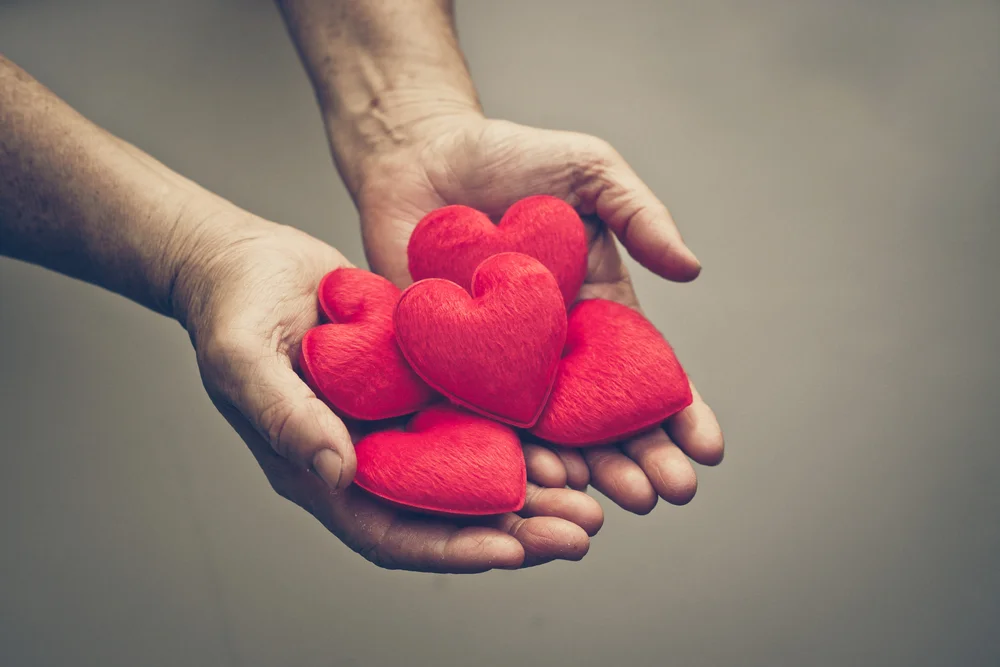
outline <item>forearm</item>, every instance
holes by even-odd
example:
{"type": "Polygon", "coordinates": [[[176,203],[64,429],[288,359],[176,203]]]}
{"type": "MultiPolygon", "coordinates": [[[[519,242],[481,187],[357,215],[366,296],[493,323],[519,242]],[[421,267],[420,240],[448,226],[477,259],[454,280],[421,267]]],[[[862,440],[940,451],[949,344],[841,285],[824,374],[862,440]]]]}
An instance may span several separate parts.
{"type": "Polygon", "coordinates": [[[0,55],[0,254],[31,262],[115,291],[159,312],[174,315],[171,293],[188,245],[194,241],[198,212],[212,210],[212,196],[134,147],[118,139],[86,120],[17,66],[0,55]]]}
{"type": "Polygon", "coordinates": [[[478,98],[458,43],[454,25],[453,2],[445,0],[277,0],[314,88],[323,114],[337,166],[351,191],[357,192],[364,160],[383,149],[409,142],[425,123],[436,122],[453,114],[481,113],[478,98]]]}

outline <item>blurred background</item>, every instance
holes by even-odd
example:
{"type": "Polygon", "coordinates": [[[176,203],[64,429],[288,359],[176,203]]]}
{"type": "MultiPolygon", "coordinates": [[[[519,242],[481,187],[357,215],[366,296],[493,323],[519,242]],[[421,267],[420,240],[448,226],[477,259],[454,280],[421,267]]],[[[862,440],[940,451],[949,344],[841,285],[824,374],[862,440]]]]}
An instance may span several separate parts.
{"type": "MultiPolygon", "coordinates": [[[[589,132],[611,141],[670,207],[706,270],[692,285],[671,285],[635,268],[639,296],[719,415],[727,434],[727,460],[718,469],[700,469],[700,493],[686,508],[659,505],[649,517],[630,516],[604,501],[607,522],[583,562],[465,577],[381,571],[346,549],[304,511],[274,495],[253,459],[204,395],[187,337],[177,324],[100,290],[15,261],[0,261],[0,665],[510,665],[899,666],[1000,664],[1000,451],[994,431],[1000,388],[1000,6],[995,2],[738,2],[458,1],[460,35],[488,114],[538,126],[589,132]]],[[[266,0],[0,1],[0,50],[87,116],[183,173],[262,216],[303,228],[363,263],[355,210],[334,171],[310,88],[275,8],[266,0]]]]}

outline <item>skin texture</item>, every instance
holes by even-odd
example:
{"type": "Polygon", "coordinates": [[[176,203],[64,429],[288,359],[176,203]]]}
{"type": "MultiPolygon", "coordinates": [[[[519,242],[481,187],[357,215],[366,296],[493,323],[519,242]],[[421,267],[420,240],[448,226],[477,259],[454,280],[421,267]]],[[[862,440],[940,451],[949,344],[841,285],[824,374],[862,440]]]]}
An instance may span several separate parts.
{"type": "Polygon", "coordinates": [[[204,384],[212,401],[248,445],[275,490],[313,514],[344,543],[382,567],[443,572],[472,572],[532,565],[560,558],[579,560],[589,548],[589,538],[604,522],[600,506],[582,492],[529,485],[524,509],[473,523],[422,518],[393,510],[350,485],[356,468],[352,442],[365,434],[340,420],[302,381],[292,366],[303,334],[320,321],[316,303],[316,285],[329,270],[349,264],[337,250],[300,231],[256,217],[179,176],[145,154],[86,121],[10,61],[0,58],[0,254],[30,261],[120,293],[177,320],[186,328],[194,347],[204,384]]]}
{"type": "MultiPolygon", "coordinates": [[[[347,262],[336,250],[297,230],[258,218],[181,177],[142,152],[86,121],[10,61],[0,57],[0,254],[29,261],[110,289],[179,321],[191,338],[208,395],[249,447],[277,492],[308,510],[346,544],[382,567],[448,572],[471,572],[582,558],[604,518],[599,504],[579,490],[591,483],[624,508],[640,513],[650,512],[659,497],[678,504],[689,501],[697,485],[690,459],[707,465],[722,461],[722,436],[713,414],[695,390],[693,404],[660,429],[621,445],[576,452],[532,444],[526,446],[529,485],[523,510],[477,521],[426,519],[389,509],[350,485],[356,467],[352,442],[364,433],[337,418],[295,373],[298,340],[318,321],[314,289],[325,273],[347,262]]],[[[413,226],[428,211],[447,204],[466,204],[498,218],[513,201],[542,192],[565,199],[588,218],[589,270],[580,298],[601,297],[638,307],[613,237],[647,268],[670,280],[692,280],[701,270],[661,203],[606,143],[584,135],[540,130],[484,118],[455,36],[451,3],[443,0],[283,0],[278,3],[317,94],[335,163],[361,213],[363,239],[371,267],[401,287],[408,283],[405,248],[413,226]]]]}
{"type": "MultiPolygon", "coordinates": [[[[428,210],[454,203],[478,208],[497,220],[513,201],[543,191],[571,202],[583,214],[588,230],[588,274],[579,298],[605,298],[641,310],[615,242],[616,236],[637,260],[663,277],[684,281],[696,277],[701,267],[684,245],[666,209],[607,144],[586,135],[540,130],[470,114],[460,119],[452,117],[436,131],[428,130],[428,138],[386,154],[370,173],[358,195],[366,252],[372,268],[402,287],[409,283],[405,249],[414,225],[428,210]]],[[[724,445],[721,430],[711,410],[693,387],[694,403],[667,421],[666,429],[657,429],[620,445],[590,448],[582,452],[563,450],[556,454],[564,466],[589,469],[589,482],[622,507],[640,514],[651,512],[659,497],[673,504],[689,503],[696,490],[696,476],[692,461],[711,466],[722,461],[724,445]]],[[[540,470],[529,466],[529,477],[559,477],[569,471],[540,470]]]]}
{"type": "MultiPolygon", "coordinates": [[[[283,0],[278,2],[316,92],[336,165],[361,214],[362,231],[369,265],[402,288],[410,283],[405,249],[415,224],[430,210],[457,203],[482,210],[496,222],[516,200],[539,193],[563,198],[583,215],[588,229],[588,274],[579,299],[601,297],[640,309],[615,239],[650,272],[681,282],[695,279],[702,267],[684,243],[668,211],[614,149],[604,141],[587,135],[531,128],[484,116],[457,40],[452,2],[433,0],[393,3],[388,0],[283,0]]],[[[691,501],[698,483],[692,462],[713,466],[723,459],[723,435],[712,411],[693,387],[694,403],[659,428],[623,443],[579,452],[536,444],[528,446],[528,478],[553,486],[584,488],[589,482],[625,509],[641,514],[651,511],[659,498],[678,505],[691,501]]]]}
{"type": "MultiPolygon", "coordinates": [[[[274,225],[275,229],[222,250],[217,265],[191,274],[190,282],[212,281],[210,286],[195,289],[185,282],[183,289],[213,294],[197,308],[196,342],[203,331],[211,342],[196,345],[205,383],[217,407],[244,439],[279,494],[308,510],[347,545],[382,567],[441,572],[477,572],[497,567],[512,568],[563,558],[577,560],[589,549],[589,535],[599,530],[604,518],[598,503],[584,494],[570,489],[542,489],[529,485],[524,510],[475,522],[422,518],[387,506],[343,482],[335,489],[294,461],[293,450],[310,442],[321,442],[344,426],[294,373],[291,361],[297,357],[296,342],[317,323],[314,287],[329,269],[346,262],[334,249],[296,230],[274,225]],[[249,404],[260,408],[256,413],[236,407],[249,404]],[[228,334],[240,330],[238,339],[228,334]]],[[[362,423],[347,424],[354,442],[367,434],[362,423]]],[[[345,478],[354,476],[353,448],[343,467],[345,478]]]]}

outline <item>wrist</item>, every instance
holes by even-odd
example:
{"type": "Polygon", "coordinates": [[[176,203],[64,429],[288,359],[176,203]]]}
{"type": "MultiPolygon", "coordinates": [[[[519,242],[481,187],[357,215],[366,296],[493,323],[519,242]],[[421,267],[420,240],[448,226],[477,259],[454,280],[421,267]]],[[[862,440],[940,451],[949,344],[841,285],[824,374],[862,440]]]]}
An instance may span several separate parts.
{"type": "Polygon", "coordinates": [[[254,217],[233,204],[174,172],[133,146],[116,138],[111,138],[118,153],[122,180],[126,180],[128,174],[134,174],[138,180],[128,184],[135,194],[135,207],[129,216],[137,231],[132,255],[136,258],[136,272],[143,276],[149,299],[136,299],[158,312],[178,320],[189,331],[189,317],[197,291],[193,287],[196,269],[220,254],[227,245],[238,241],[241,229],[247,227],[254,217]]]}
{"type": "Polygon", "coordinates": [[[371,2],[363,0],[279,0],[278,4],[312,84],[323,115],[332,152],[338,168],[351,194],[357,196],[365,164],[380,155],[407,149],[448,118],[482,115],[481,107],[457,37],[451,0],[412,0],[405,3],[371,2]]]}
{"type": "Polygon", "coordinates": [[[452,89],[440,87],[415,89],[388,89],[367,96],[369,101],[350,106],[340,105],[324,110],[324,120],[328,139],[335,162],[349,192],[356,198],[369,172],[394,155],[408,152],[463,124],[482,120],[484,116],[477,100],[452,89]]]}
{"type": "Polygon", "coordinates": [[[181,204],[176,211],[176,222],[163,255],[166,266],[165,312],[179,322],[194,340],[201,323],[205,320],[217,291],[216,285],[225,274],[233,256],[233,250],[254,239],[259,238],[267,225],[273,225],[221,198],[206,192],[181,204]]]}

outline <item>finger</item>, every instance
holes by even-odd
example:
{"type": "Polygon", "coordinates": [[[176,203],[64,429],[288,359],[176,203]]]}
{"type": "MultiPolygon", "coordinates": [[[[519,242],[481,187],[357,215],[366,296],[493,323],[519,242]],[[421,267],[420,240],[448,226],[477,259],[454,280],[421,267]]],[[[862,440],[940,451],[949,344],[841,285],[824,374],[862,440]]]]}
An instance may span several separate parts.
{"type": "Polygon", "coordinates": [[[582,455],[579,451],[571,449],[559,447],[553,447],[552,450],[561,460],[566,470],[566,483],[570,488],[581,491],[585,490],[589,484],[590,480],[590,471],[582,455]]]}
{"type": "Polygon", "coordinates": [[[524,518],[514,514],[505,514],[491,519],[491,525],[509,534],[521,544],[524,550],[523,566],[533,566],[559,559],[576,561],[582,559],[589,549],[590,540],[583,528],[576,524],[561,518],[543,516],[524,518]]]}
{"type": "Polygon", "coordinates": [[[356,460],[350,434],[344,424],[293,370],[287,357],[273,352],[255,352],[252,346],[230,348],[215,365],[222,368],[220,385],[222,392],[269,443],[276,453],[303,468],[311,469],[333,489],[345,489],[354,478],[356,460]]]}
{"type": "MultiPolygon", "coordinates": [[[[386,224],[362,224],[362,231],[366,256],[372,271],[384,277],[401,289],[412,283],[407,262],[406,245],[413,227],[426,211],[413,210],[412,222],[402,221],[392,218],[385,219],[386,224]]],[[[378,213],[369,213],[365,218],[379,218],[378,213]]]]}
{"type": "Polygon", "coordinates": [[[362,216],[361,228],[365,252],[371,270],[385,277],[399,287],[404,288],[412,282],[408,265],[407,245],[415,226],[428,212],[454,202],[445,201],[431,186],[409,191],[407,196],[384,196],[385,192],[400,192],[396,185],[400,179],[410,182],[421,170],[419,165],[389,165],[386,172],[376,177],[381,186],[373,181],[359,192],[357,204],[362,216]]]}
{"type": "Polygon", "coordinates": [[[505,531],[485,526],[459,526],[445,519],[423,518],[391,508],[354,485],[341,491],[333,491],[320,479],[278,455],[242,414],[228,405],[219,405],[220,410],[251,450],[275,491],[308,511],[344,543],[380,567],[432,572],[455,573],[480,572],[495,568],[517,568],[523,563],[525,552],[520,542],[505,531]]]}
{"type": "Polygon", "coordinates": [[[640,466],[660,497],[673,505],[682,505],[691,501],[697,491],[697,479],[695,471],[690,461],[684,453],[667,435],[662,429],[658,428],[634,438],[622,446],[625,453],[640,466]]]}
{"type": "Polygon", "coordinates": [[[587,279],[580,292],[579,299],[602,298],[623,304],[641,312],[629,273],[621,257],[612,233],[604,224],[591,224],[592,216],[585,216],[588,226],[595,229],[588,256],[587,279]]]}
{"type": "Polygon", "coordinates": [[[358,549],[364,556],[381,568],[446,573],[475,573],[497,568],[508,569],[520,567],[525,559],[525,549],[515,537],[494,527],[476,525],[460,526],[446,519],[424,518],[418,515],[400,512],[394,518],[386,530],[367,548],[358,549]]]}
{"type": "Polygon", "coordinates": [[[566,486],[567,480],[567,471],[562,459],[549,449],[540,445],[529,443],[524,443],[523,450],[526,464],[528,480],[542,486],[554,488],[561,488],[566,486]]]}
{"type": "Polygon", "coordinates": [[[703,465],[717,465],[723,460],[725,447],[723,433],[714,412],[704,401],[692,383],[691,387],[693,399],[692,404],[667,420],[666,428],[672,439],[692,460],[703,465]]]}
{"type": "Polygon", "coordinates": [[[565,488],[547,488],[528,483],[525,505],[519,513],[523,517],[551,516],[567,520],[581,527],[590,536],[595,535],[603,525],[604,518],[603,511],[599,503],[585,493],[565,488]]]}
{"type": "Polygon", "coordinates": [[[592,485],[613,501],[627,511],[639,514],[647,514],[656,506],[658,495],[643,470],[633,461],[627,457],[617,447],[592,447],[583,449],[583,455],[590,469],[592,485]]]}
{"type": "Polygon", "coordinates": [[[615,150],[600,141],[589,146],[586,155],[581,159],[589,165],[576,189],[584,213],[595,212],[613,231],[632,257],[648,269],[665,278],[681,282],[693,280],[700,272],[701,266],[694,254],[685,244],[668,210],[615,150]]]}

